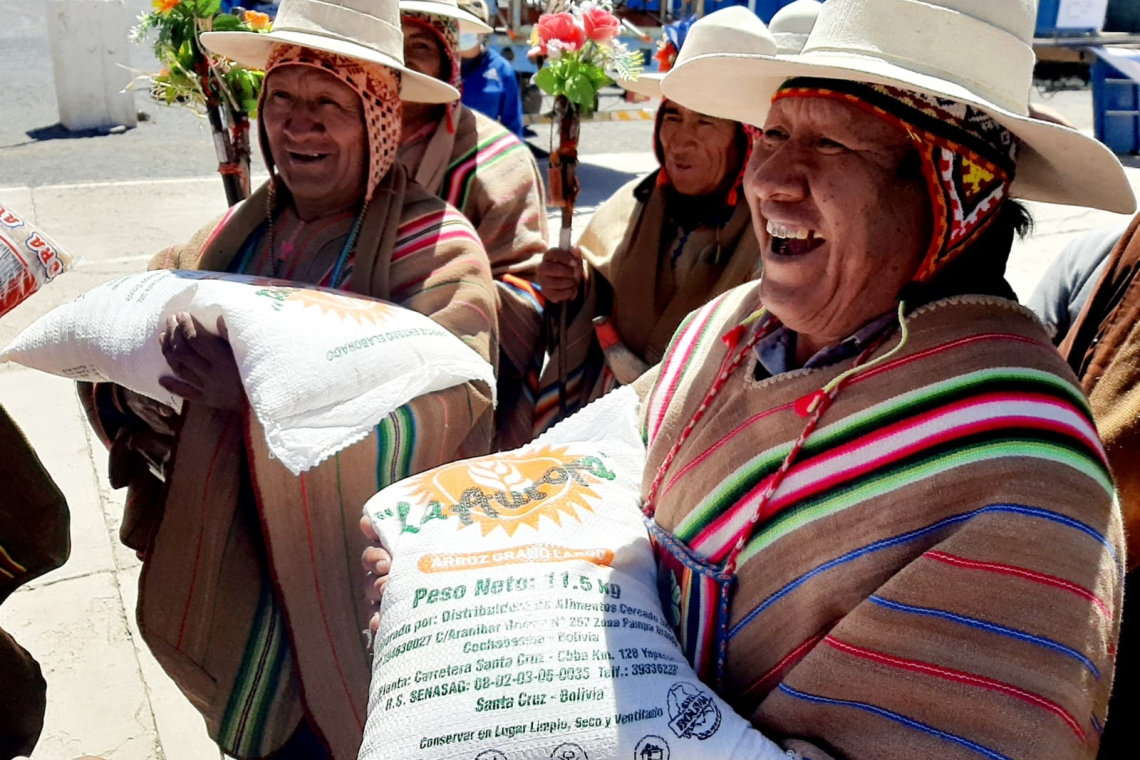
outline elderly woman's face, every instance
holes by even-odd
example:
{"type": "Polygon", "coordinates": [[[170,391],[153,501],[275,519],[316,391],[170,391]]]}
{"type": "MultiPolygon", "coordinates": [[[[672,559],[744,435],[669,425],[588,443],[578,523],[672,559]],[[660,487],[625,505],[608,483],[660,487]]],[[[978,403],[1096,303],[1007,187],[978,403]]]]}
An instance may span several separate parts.
{"type": "Polygon", "coordinates": [[[362,200],[366,182],[368,146],[361,101],[355,91],[331,74],[309,66],[287,65],[273,70],[265,81],[266,93],[262,117],[272,156],[302,218],[308,218],[352,208],[362,200]]]}
{"type": "Polygon", "coordinates": [[[929,244],[932,228],[929,196],[917,162],[903,161],[912,148],[908,136],[900,129],[852,105],[821,98],[792,97],[774,103],[761,137],[755,142],[744,185],[762,251],[763,269],[761,294],[764,305],[790,328],[821,347],[844,339],[872,319],[891,310],[901,289],[910,281],[929,244]]]}
{"type": "Polygon", "coordinates": [[[742,160],[736,138],[737,127],[735,122],[701,114],[667,100],[664,105],[659,135],[667,174],[675,190],[682,195],[699,196],[714,192],[736,179],[736,175],[742,160]]]}

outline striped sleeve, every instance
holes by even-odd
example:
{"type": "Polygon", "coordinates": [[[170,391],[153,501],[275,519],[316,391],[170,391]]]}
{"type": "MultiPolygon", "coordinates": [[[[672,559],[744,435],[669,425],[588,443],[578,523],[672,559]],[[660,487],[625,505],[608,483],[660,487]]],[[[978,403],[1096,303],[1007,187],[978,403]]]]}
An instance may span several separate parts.
{"type": "Polygon", "coordinates": [[[533,271],[546,248],[548,235],[544,185],[534,158],[525,144],[499,124],[479,114],[474,114],[479,141],[471,150],[453,160],[444,179],[441,196],[470,219],[485,248],[496,279],[510,272],[532,280],[533,271]]]}
{"type": "MultiPolygon", "coordinates": [[[[426,315],[453,333],[488,362],[494,363],[498,356],[494,285],[487,258],[472,226],[462,214],[425,191],[423,197],[410,202],[399,229],[393,254],[391,276],[393,301],[426,315]]],[[[378,487],[453,459],[487,453],[493,432],[492,416],[492,390],[475,381],[416,399],[382,424],[377,433],[381,442],[378,487]]]]}

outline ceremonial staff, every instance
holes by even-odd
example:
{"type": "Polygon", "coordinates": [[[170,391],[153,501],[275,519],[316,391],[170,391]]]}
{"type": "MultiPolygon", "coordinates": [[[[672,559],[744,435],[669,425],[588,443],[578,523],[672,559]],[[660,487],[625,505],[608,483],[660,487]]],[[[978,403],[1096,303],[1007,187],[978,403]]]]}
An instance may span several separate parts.
{"type": "MultiPolygon", "coordinates": [[[[573,212],[579,191],[576,169],[581,118],[590,116],[596,108],[599,88],[613,83],[612,77],[634,80],[641,69],[638,57],[616,39],[623,26],[607,4],[587,2],[565,4],[563,0],[552,0],[546,12],[540,17],[532,35],[530,55],[545,57],[545,64],[535,76],[535,82],[541,89],[554,97],[551,131],[558,130],[558,144],[551,146],[549,179],[551,203],[561,208],[559,248],[567,252],[571,249],[573,212]]],[[[551,350],[567,339],[567,312],[563,304],[548,304],[546,311],[551,350]]],[[[558,372],[560,417],[568,412],[566,351],[557,351],[559,361],[558,372]]]]}
{"type": "Polygon", "coordinates": [[[241,67],[230,61],[213,56],[201,45],[199,34],[211,31],[267,32],[271,24],[268,14],[236,8],[231,12],[220,13],[221,0],[154,0],[152,12],[141,16],[131,38],[140,43],[156,32],[153,47],[155,55],[164,68],[157,74],[144,77],[149,83],[152,97],[160,104],[185,106],[206,117],[210,126],[228,203],[231,207],[250,195],[250,155],[249,122],[255,117],[264,73],[241,67]]]}

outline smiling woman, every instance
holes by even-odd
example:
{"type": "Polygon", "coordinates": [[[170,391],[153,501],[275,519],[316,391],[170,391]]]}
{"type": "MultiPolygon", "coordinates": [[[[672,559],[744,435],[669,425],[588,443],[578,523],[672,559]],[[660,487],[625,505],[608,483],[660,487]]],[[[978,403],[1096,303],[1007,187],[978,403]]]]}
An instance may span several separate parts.
{"type": "MultiPolygon", "coordinates": [[[[360,636],[373,612],[357,593],[359,579],[352,569],[366,543],[356,527],[364,500],[391,482],[436,465],[489,451],[494,426],[490,387],[476,382],[417,398],[385,419],[368,438],[296,478],[268,455],[241,386],[224,324],[204,325],[184,314],[172,319],[160,340],[172,373],[160,382],[187,401],[180,414],[109,383],[82,389],[92,422],[111,449],[112,483],[130,486],[123,541],[144,554],[138,617],[149,647],[205,718],[210,734],[228,756],[355,760],[362,734],[371,661],[360,636]]],[[[261,106],[261,147],[272,176],[251,198],[199,232],[190,242],[156,255],[150,268],[200,269],[282,279],[380,298],[428,315],[492,363],[497,355],[494,286],[483,247],[466,218],[409,179],[397,160],[402,99],[438,103],[458,98],[455,88],[405,67],[396,0],[282,0],[272,33],[209,32],[202,40],[212,51],[267,72],[261,106]]]]}

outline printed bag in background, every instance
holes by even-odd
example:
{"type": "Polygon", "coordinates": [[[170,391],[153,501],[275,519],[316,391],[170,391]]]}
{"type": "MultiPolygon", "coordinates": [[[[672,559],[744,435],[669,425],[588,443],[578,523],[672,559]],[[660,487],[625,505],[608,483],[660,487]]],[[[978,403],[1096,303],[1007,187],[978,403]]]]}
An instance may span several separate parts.
{"type": "Polygon", "coordinates": [[[80,381],[113,382],[179,409],[182,402],[159,385],[158,378],[171,373],[157,340],[169,315],[187,311],[212,330],[223,316],[249,404],[264,429],[269,451],[296,475],[362,438],[391,412],[419,396],[478,379],[494,389],[493,368],[461,340],[423,314],[382,301],[281,281],[200,271],[159,270],[124,277],[102,285],[39,318],[12,341],[0,358],[80,381]]]}
{"type": "Polygon", "coordinates": [[[637,396],[628,387],[604,397],[531,444],[517,450],[446,465],[389,487],[370,500],[364,510],[394,558],[382,605],[375,650],[368,713],[360,759],[485,760],[757,760],[787,756],[698,680],[678,645],[658,599],[655,562],[638,501],[645,451],[636,426],[637,396]]]}
{"type": "Polygon", "coordinates": [[[0,202],[0,317],[13,309],[47,283],[71,267],[72,259],[60,246],[0,202]]]}

